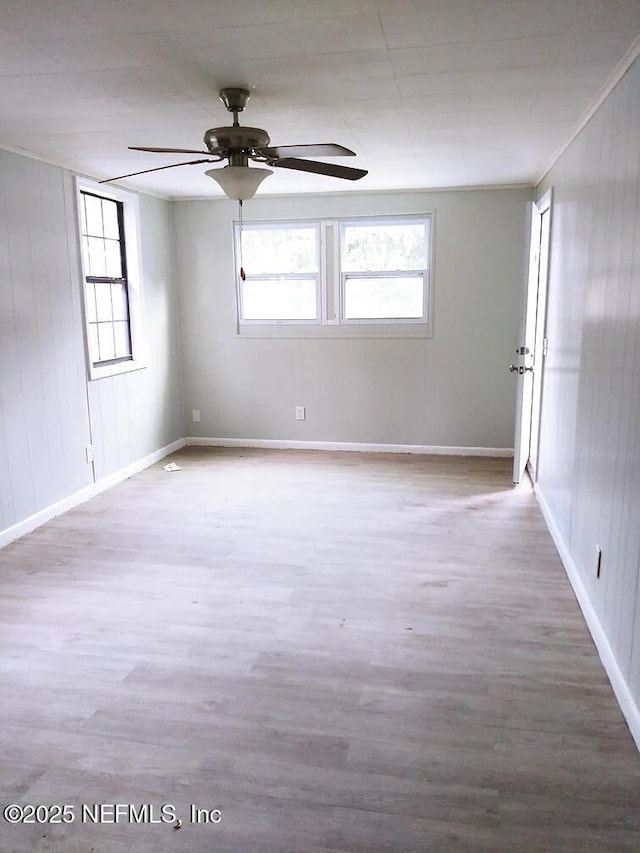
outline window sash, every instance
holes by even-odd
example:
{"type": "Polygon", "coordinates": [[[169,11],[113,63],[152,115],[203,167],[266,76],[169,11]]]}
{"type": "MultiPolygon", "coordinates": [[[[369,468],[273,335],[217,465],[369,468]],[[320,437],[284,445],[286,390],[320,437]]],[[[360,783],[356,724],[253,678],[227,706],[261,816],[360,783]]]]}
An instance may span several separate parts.
{"type": "Polygon", "coordinates": [[[284,326],[298,325],[305,326],[322,324],[323,316],[323,265],[321,231],[321,225],[318,220],[274,221],[253,222],[246,224],[234,223],[234,236],[238,324],[243,326],[278,325],[284,326]],[[301,229],[309,230],[313,229],[315,233],[315,250],[316,270],[307,270],[299,272],[246,273],[243,281],[239,271],[242,264],[242,250],[241,241],[243,232],[260,230],[275,231],[292,231],[301,229]],[[261,318],[249,319],[244,317],[244,281],[251,281],[270,281],[303,280],[313,281],[315,286],[315,318],[293,318],[261,318]]]}
{"type": "Polygon", "coordinates": [[[425,324],[428,320],[428,275],[426,270],[419,269],[415,270],[353,272],[344,272],[340,274],[339,313],[339,324],[396,324],[400,323],[419,324],[425,324]],[[384,279],[411,279],[422,278],[421,314],[417,317],[395,316],[358,317],[346,318],[346,285],[349,280],[384,279]]]}
{"type": "Polygon", "coordinates": [[[302,273],[290,273],[280,275],[276,274],[252,275],[247,275],[244,282],[239,275],[237,281],[238,315],[240,324],[245,325],[293,325],[317,325],[322,322],[321,289],[320,274],[302,273]],[[316,316],[312,318],[245,318],[244,297],[244,289],[245,281],[309,281],[314,283],[316,316]]]}
{"type": "MultiPolygon", "coordinates": [[[[117,278],[86,276],[85,283],[85,300],[87,304],[91,298],[88,292],[88,285],[103,284],[111,285],[116,284],[122,287],[124,302],[122,316],[115,316],[113,302],[111,302],[111,317],[106,319],[100,319],[98,315],[97,304],[95,312],[95,319],[92,319],[88,308],[87,324],[89,333],[89,347],[91,362],[94,367],[116,364],[133,360],[133,352],[130,315],[128,283],[125,278],[117,278]],[[109,358],[95,359],[96,347],[100,354],[100,327],[111,326],[114,343],[114,352],[116,348],[116,329],[123,325],[128,354],[109,358]],[[93,329],[97,330],[95,335],[93,335],[93,329]]],[[[110,289],[110,299],[113,300],[113,291],[110,289]]]]}
{"type": "MultiPolygon", "coordinates": [[[[319,275],[321,267],[321,253],[320,222],[316,220],[300,220],[296,221],[267,221],[246,223],[241,226],[239,222],[234,224],[234,244],[236,252],[237,268],[239,269],[243,255],[241,242],[243,233],[262,231],[290,231],[311,230],[315,231],[315,249],[314,254],[315,268],[302,270],[298,273],[291,273],[298,276],[319,275]]],[[[250,274],[260,278],[277,277],[283,277],[290,273],[283,269],[267,273],[259,272],[250,274]]]]}

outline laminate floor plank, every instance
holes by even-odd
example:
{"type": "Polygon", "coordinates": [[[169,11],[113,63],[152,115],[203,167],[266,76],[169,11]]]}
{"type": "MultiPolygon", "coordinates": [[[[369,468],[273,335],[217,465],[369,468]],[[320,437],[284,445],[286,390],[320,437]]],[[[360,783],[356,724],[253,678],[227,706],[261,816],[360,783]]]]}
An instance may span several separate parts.
{"type": "Polygon", "coordinates": [[[182,471],[165,473],[162,461],[0,550],[0,803],[72,804],[76,820],[68,824],[11,824],[0,819],[0,853],[478,853],[567,853],[625,853],[640,850],[640,761],[532,492],[510,484],[510,460],[400,455],[187,448],[172,456],[182,471]],[[162,805],[172,805],[184,824],[126,819],[98,824],[82,817],[82,804],[113,804],[149,805],[156,820],[162,805]],[[218,824],[191,823],[190,805],[223,814],[218,824]]]}

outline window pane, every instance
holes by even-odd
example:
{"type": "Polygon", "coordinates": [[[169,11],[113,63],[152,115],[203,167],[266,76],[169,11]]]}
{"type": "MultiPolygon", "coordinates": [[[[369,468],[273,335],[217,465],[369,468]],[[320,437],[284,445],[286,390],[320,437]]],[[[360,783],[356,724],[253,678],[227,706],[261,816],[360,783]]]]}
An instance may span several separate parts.
{"type": "Polygon", "coordinates": [[[86,193],[81,193],[80,197],[80,201],[81,235],[86,235],[87,231],[86,216],[86,193]]]}
{"type": "Polygon", "coordinates": [[[121,358],[131,355],[130,340],[128,322],[117,322],[113,324],[113,328],[115,344],[115,354],[117,358],[121,358]]]}
{"type": "Polygon", "coordinates": [[[86,287],[86,304],[87,318],[89,322],[95,322],[97,318],[96,311],[95,283],[91,282],[87,282],[86,287]]]}
{"type": "Polygon", "coordinates": [[[316,273],[318,269],[318,230],[314,227],[276,227],[272,228],[251,228],[242,230],[242,265],[248,275],[288,273],[316,273]]]}
{"type": "Polygon", "coordinates": [[[108,283],[99,282],[95,283],[96,301],[96,316],[98,321],[111,321],[113,318],[111,296],[111,285],[108,283]]]}
{"type": "Polygon", "coordinates": [[[91,195],[85,194],[86,218],[86,225],[87,229],[86,233],[91,236],[103,236],[104,232],[103,227],[101,199],[91,195]]]}
{"type": "Polygon", "coordinates": [[[117,278],[122,277],[122,268],[121,259],[120,242],[108,239],[105,240],[106,262],[106,275],[110,277],[117,278]]]}
{"type": "Polygon", "coordinates": [[[357,278],[346,278],[344,286],[344,319],[406,319],[421,318],[423,314],[423,288],[424,284],[422,275],[413,277],[357,278]]]}
{"type": "Polygon", "coordinates": [[[91,362],[94,364],[100,360],[97,325],[91,324],[89,327],[89,349],[91,362]]]}
{"type": "Polygon", "coordinates": [[[128,307],[126,286],[123,284],[117,283],[111,285],[111,294],[113,310],[113,320],[128,321],[128,307]]]}
{"type": "Polygon", "coordinates": [[[106,276],[106,265],[104,239],[95,237],[88,237],[88,246],[89,264],[88,275],[95,276],[106,276]]]}
{"type": "Polygon", "coordinates": [[[283,279],[247,280],[242,284],[243,304],[243,320],[310,320],[317,319],[316,294],[316,278],[310,279],[283,279]]]}
{"type": "Polygon", "coordinates": [[[98,336],[100,361],[110,360],[115,358],[115,353],[113,329],[113,323],[99,323],[97,327],[98,329],[98,336]]]}
{"type": "Polygon", "coordinates": [[[107,199],[102,199],[102,208],[104,228],[104,233],[105,237],[119,240],[121,236],[119,231],[118,214],[117,215],[118,206],[117,202],[107,199]]]}
{"type": "Polygon", "coordinates": [[[83,236],[82,240],[83,254],[84,266],[85,274],[90,276],[91,272],[91,266],[89,250],[89,238],[83,236]]]}
{"type": "Polygon", "coordinates": [[[417,223],[344,225],[342,231],[341,259],[343,272],[356,271],[377,271],[416,270],[426,268],[425,235],[425,224],[421,222],[417,223]]]}

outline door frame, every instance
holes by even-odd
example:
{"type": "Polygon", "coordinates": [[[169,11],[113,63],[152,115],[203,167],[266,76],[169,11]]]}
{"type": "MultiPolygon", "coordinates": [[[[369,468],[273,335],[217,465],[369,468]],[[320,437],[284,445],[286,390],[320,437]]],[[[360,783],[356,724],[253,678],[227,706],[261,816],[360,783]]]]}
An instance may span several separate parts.
{"type": "Polygon", "coordinates": [[[535,434],[531,431],[529,452],[526,464],[526,470],[533,484],[537,481],[540,441],[540,424],[544,386],[544,380],[546,357],[548,348],[547,325],[547,316],[548,294],[551,246],[552,210],[553,191],[551,187],[536,203],[536,207],[542,219],[546,214],[548,218],[547,224],[546,261],[543,277],[540,269],[543,250],[543,236],[541,231],[540,250],[538,257],[538,290],[536,314],[536,332],[534,344],[534,376],[532,400],[531,423],[536,423],[535,434]],[[534,448],[535,466],[531,461],[531,449],[534,448]]]}
{"type": "MultiPolygon", "coordinates": [[[[517,485],[526,471],[533,482],[536,473],[530,463],[531,435],[534,407],[538,426],[541,407],[546,346],[540,338],[546,336],[546,298],[548,286],[551,228],[551,214],[553,190],[549,189],[536,201],[532,202],[529,245],[529,258],[523,294],[520,334],[520,346],[516,349],[517,360],[509,369],[517,374],[516,408],[515,423],[513,481],[517,485]],[[543,282],[540,278],[540,265],[543,215],[547,213],[549,217],[548,222],[546,254],[547,262],[543,282]],[[539,324],[538,309],[541,304],[543,316],[539,324]],[[538,374],[540,381],[534,382],[534,372],[538,374]],[[534,401],[534,384],[536,392],[534,401]]],[[[536,440],[539,447],[539,428],[536,440]]]]}

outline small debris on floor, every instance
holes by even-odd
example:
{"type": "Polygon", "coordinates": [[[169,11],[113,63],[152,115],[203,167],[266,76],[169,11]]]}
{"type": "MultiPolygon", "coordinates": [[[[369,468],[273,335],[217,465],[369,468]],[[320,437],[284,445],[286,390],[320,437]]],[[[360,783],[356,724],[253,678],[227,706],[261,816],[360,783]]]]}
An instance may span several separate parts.
{"type": "Polygon", "coordinates": [[[179,466],[175,463],[171,462],[173,463],[169,463],[163,467],[163,470],[170,472],[174,472],[182,470],[180,466],[179,466]]]}

